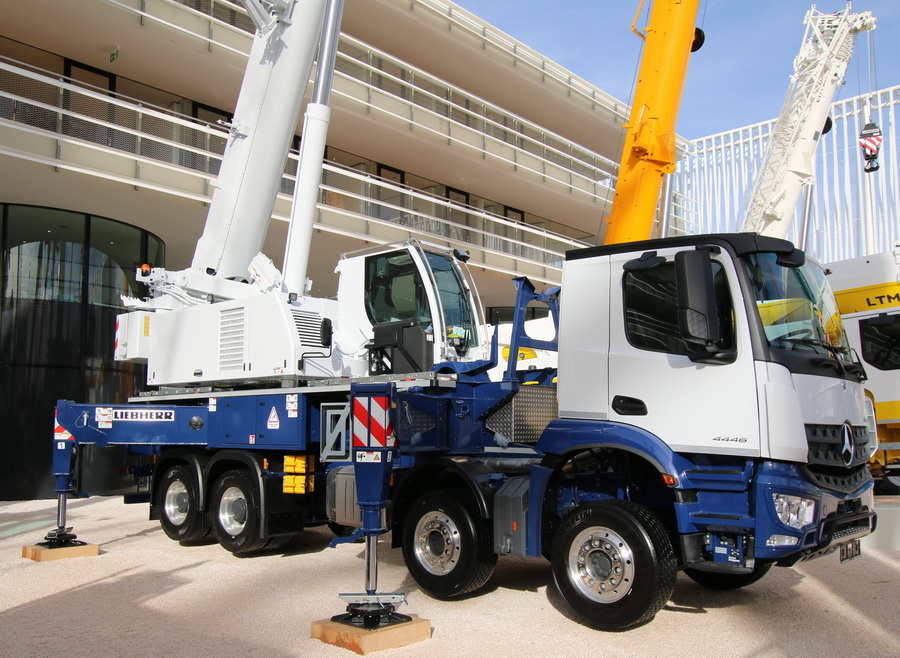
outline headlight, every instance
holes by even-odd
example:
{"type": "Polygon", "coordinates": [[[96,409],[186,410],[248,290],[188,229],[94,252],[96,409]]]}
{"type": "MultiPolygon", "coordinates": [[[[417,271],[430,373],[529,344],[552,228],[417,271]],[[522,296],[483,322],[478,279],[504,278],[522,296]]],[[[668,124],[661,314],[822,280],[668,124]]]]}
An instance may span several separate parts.
{"type": "Polygon", "coordinates": [[[770,547],[793,546],[797,545],[799,543],[799,539],[793,536],[776,534],[769,537],[769,538],[766,542],[766,546],[770,547]]]}
{"type": "Polygon", "coordinates": [[[775,511],[780,521],[784,524],[793,528],[800,529],[812,523],[815,518],[815,501],[810,499],[803,498],[796,496],[774,493],[772,494],[775,511]]]}
{"type": "Polygon", "coordinates": [[[878,448],[877,427],[875,412],[872,400],[865,396],[864,401],[866,416],[866,420],[868,436],[867,451],[869,460],[874,455],[878,448]]]}

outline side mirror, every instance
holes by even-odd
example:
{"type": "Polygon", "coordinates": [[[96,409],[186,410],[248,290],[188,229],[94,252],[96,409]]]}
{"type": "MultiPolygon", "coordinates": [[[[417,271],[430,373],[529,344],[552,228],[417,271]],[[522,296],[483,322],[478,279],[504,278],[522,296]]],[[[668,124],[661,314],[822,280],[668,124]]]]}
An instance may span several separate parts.
{"type": "Polygon", "coordinates": [[[679,332],[686,341],[708,347],[720,340],[715,293],[709,252],[704,250],[679,251],[675,257],[677,293],[677,308],[679,332]]]}
{"type": "Polygon", "coordinates": [[[332,320],[329,318],[323,318],[320,325],[320,344],[324,347],[329,348],[332,344],[332,337],[333,333],[332,320]]]}

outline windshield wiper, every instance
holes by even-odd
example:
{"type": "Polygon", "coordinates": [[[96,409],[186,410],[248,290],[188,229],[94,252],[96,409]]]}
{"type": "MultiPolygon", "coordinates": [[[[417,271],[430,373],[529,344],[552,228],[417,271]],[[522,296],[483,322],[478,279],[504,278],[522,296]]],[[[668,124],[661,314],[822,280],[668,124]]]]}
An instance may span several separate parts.
{"type": "Polygon", "coordinates": [[[867,375],[863,366],[858,361],[845,365],[840,355],[852,354],[853,350],[851,348],[832,345],[820,339],[800,338],[781,338],[780,340],[790,343],[794,343],[824,348],[831,354],[832,358],[816,358],[812,359],[813,365],[835,368],[842,376],[849,374],[853,374],[861,382],[867,380],[867,375]]]}
{"type": "Polygon", "coordinates": [[[793,344],[799,344],[820,347],[825,349],[837,359],[839,354],[847,354],[850,350],[846,347],[832,345],[821,339],[786,337],[781,337],[773,340],[781,341],[793,344]]]}

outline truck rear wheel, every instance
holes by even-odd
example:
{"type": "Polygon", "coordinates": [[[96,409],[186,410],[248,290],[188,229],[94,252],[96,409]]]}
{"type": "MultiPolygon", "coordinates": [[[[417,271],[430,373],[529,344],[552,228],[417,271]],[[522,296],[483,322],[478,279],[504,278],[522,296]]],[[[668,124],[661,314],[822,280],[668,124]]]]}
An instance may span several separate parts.
{"type": "Polygon", "coordinates": [[[186,542],[201,540],[209,534],[209,530],[200,511],[198,485],[190,468],[184,464],[170,467],[164,474],[157,485],[157,506],[159,510],[160,525],[167,536],[175,541],[186,542]]]}
{"type": "Polygon", "coordinates": [[[684,570],[686,575],[699,584],[710,589],[723,590],[732,590],[747,586],[756,582],[765,576],[772,567],[772,563],[757,564],[751,573],[737,574],[709,571],[688,568],[684,570]]]}
{"type": "Polygon", "coordinates": [[[483,586],[489,579],[498,558],[493,551],[492,528],[474,510],[474,503],[469,496],[433,492],[425,494],[414,501],[405,518],[402,544],[405,563],[412,577],[426,593],[437,598],[452,598],[472,592],[483,586]]]}
{"type": "Polygon", "coordinates": [[[266,540],[260,537],[260,510],[258,489],[248,471],[239,469],[226,472],[217,480],[213,488],[210,505],[213,529],[217,539],[223,548],[235,554],[243,554],[260,550],[266,544],[266,540]]]}
{"type": "Polygon", "coordinates": [[[567,602],[597,628],[605,630],[621,630],[649,621],[667,602],[674,588],[676,577],[676,564],[671,544],[663,526],[647,509],[629,501],[609,501],[580,506],[565,517],[556,534],[552,551],[551,562],[555,582],[567,602]]]}

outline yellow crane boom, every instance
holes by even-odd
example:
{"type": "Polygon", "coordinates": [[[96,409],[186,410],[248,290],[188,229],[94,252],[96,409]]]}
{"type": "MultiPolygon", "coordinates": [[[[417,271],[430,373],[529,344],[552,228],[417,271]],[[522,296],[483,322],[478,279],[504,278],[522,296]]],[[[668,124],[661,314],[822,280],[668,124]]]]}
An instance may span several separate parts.
{"type": "Polygon", "coordinates": [[[648,24],[643,34],[635,28],[643,4],[641,0],[632,29],[645,43],[626,134],[612,209],[608,221],[605,244],[628,242],[650,238],[664,176],[675,170],[675,126],[690,54],[695,48],[695,23],[700,0],[654,0],[648,24]]]}

